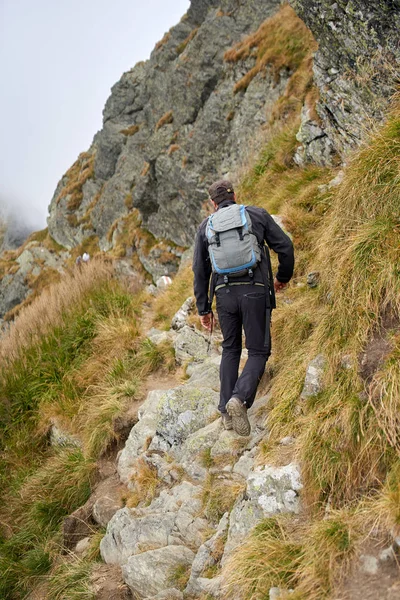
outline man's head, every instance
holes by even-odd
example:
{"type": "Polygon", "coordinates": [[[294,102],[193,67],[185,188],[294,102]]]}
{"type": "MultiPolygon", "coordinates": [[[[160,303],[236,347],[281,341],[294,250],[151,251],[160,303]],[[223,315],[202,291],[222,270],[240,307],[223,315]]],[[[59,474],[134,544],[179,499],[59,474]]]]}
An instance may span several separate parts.
{"type": "Polygon", "coordinates": [[[231,182],[227,180],[222,179],[215,182],[210,186],[208,192],[211,199],[214,205],[218,206],[222,201],[228,200],[235,201],[235,195],[233,186],[231,182]]]}

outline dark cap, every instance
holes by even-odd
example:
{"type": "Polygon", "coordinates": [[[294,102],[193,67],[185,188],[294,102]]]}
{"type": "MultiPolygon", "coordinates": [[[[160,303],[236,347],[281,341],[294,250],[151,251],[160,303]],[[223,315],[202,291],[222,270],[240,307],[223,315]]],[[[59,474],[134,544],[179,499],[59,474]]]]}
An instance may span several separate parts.
{"type": "Polygon", "coordinates": [[[233,200],[234,190],[233,186],[231,182],[227,180],[218,180],[212,184],[209,188],[208,192],[211,199],[218,204],[224,200],[228,199],[229,200],[233,200]]]}

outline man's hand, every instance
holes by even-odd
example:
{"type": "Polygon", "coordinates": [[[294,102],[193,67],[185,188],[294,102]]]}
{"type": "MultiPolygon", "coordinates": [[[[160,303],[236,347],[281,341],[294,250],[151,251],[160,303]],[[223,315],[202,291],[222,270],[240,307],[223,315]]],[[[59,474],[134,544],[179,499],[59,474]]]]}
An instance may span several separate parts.
{"type": "Polygon", "coordinates": [[[213,314],[211,311],[209,314],[203,315],[200,316],[200,320],[201,324],[206,330],[211,331],[212,327],[213,318],[213,314]]]}
{"type": "Polygon", "coordinates": [[[277,280],[277,278],[275,278],[274,281],[274,286],[275,292],[279,293],[281,291],[287,287],[288,283],[284,283],[277,280]]]}

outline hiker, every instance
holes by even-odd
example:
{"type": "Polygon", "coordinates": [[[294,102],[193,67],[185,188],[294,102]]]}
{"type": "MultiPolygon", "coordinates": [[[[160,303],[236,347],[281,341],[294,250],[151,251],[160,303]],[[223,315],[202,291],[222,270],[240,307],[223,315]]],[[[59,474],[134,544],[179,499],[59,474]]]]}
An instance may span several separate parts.
{"type": "Polygon", "coordinates": [[[227,180],[218,180],[209,187],[209,196],[215,212],[201,223],[197,233],[193,259],[194,291],[198,313],[203,327],[212,333],[213,320],[212,305],[214,294],[216,298],[216,306],[223,337],[220,371],[220,400],[218,408],[221,414],[224,428],[245,436],[251,434],[247,411],[252,405],[271,350],[270,326],[272,310],[275,306],[275,294],[286,287],[293,274],[294,260],[293,244],[267,211],[261,208],[237,204],[233,185],[227,180]],[[241,375],[238,374],[242,345],[242,327],[244,328],[248,358],[241,375]],[[275,278],[273,278],[268,247],[278,253],[279,265],[275,278]]]}

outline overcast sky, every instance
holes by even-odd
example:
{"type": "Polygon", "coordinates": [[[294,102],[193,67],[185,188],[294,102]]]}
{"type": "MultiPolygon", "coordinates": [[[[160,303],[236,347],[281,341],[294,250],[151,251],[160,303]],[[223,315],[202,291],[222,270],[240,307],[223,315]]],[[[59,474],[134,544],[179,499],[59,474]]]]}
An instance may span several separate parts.
{"type": "Polygon", "coordinates": [[[38,228],[44,227],[49,203],[58,181],[80,153],[88,148],[96,131],[101,128],[103,107],[113,84],[137,62],[148,58],[155,44],[169,28],[177,23],[189,7],[189,0],[0,0],[0,70],[2,89],[0,97],[0,204],[11,204],[38,228]]]}

